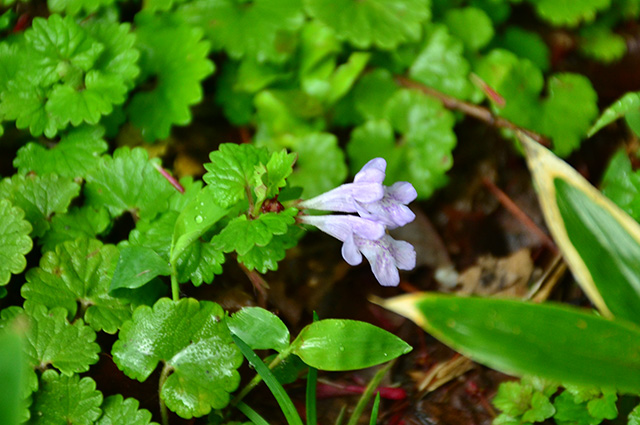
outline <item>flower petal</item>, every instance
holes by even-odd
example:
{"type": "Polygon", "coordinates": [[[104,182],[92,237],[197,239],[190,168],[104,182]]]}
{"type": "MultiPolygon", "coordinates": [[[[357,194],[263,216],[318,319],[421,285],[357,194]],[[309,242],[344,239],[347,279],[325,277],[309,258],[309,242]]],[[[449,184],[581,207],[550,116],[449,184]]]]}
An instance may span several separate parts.
{"type": "Polygon", "coordinates": [[[362,239],[355,237],[355,241],[363,255],[368,259],[375,277],[382,286],[397,286],[400,280],[398,270],[396,267],[394,258],[386,243],[383,242],[384,238],[374,241],[362,239]]]}
{"type": "Polygon", "coordinates": [[[416,265],[416,253],[414,247],[408,242],[400,240],[396,240],[386,234],[384,238],[388,237],[390,251],[395,261],[396,267],[401,270],[412,270],[416,265]]]}
{"type": "Polygon", "coordinates": [[[353,233],[364,239],[380,239],[385,233],[384,225],[378,222],[355,216],[347,215],[325,215],[321,216],[299,216],[300,222],[312,225],[341,241],[345,242],[353,233]]]}
{"type": "Polygon", "coordinates": [[[352,235],[346,239],[342,247],[342,255],[346,262],[352,266],[359,265],[362,261],[362,255],[355,243],[353,235],[352,235]]]}
{"type": "Polygon", "coordinates": [[[360,202],[374,202],[382,199],[385,193],[383,186],[378,183],[371,183],[365,182],[357,184],[352,183],[344,184],[327,192],[310,199],[301,202],[297,205],[302,208],[327,211],[346,212],[356,212],[356,200],[360,202]]]}
{"type": "Polygon", "coordinates": [[[408,204],[413,201],[417,198],[417,192],[411,183],[407,182],[396,182],[391,186],[387,188],[386,192],[389,197],[394,200],[403,204],[408,204]]]}
{"type": "Polygon", "coordinates": [[[374,158],[365,164],[359,172],[355,175],[354,179],[354,183],[362,183],[366,182],[382,184],[385,178],[386,162],[383,158],[374,158]]]}

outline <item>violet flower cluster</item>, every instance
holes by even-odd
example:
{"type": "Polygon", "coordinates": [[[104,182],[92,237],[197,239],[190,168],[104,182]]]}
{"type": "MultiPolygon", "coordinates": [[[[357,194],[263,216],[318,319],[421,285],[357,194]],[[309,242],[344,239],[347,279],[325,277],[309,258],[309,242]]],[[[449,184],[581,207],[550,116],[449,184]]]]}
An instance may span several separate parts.
{"type": "Polygon", "coordinates": [[[414,220],[415,214],[405,205],[416,199],[418,193],[409,182],[398,182],[389,187],[382,184],[385,178],[386,162],[383,158],[375,158],[367,163],[356,175],[353,182],[345,184],[311,199],[300,202],[298,206],[307,209],[358,214],[320,215],[300,215],[299,222],[312,225],[343,242],[342,255],[346,262],[352,265],[361,264],[363,254],[371,265],[372,270],[379,283],[384,286],[397,286],[400,280],[398,270],[412,270],[416,263],[416,254],[412,245],[404,241],[394,240],[385,230],[400,227],[414,220]]]}

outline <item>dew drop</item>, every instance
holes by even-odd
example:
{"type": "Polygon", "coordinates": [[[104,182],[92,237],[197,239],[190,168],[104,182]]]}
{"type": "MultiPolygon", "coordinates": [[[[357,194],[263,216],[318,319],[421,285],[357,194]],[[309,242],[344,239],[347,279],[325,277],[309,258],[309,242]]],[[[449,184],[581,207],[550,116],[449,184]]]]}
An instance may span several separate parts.
{"type": "Polygon", "coordinates": [[[339,348],[339,349],[342,353],[345,349],[344,346],[340,345],[339,348]]]}
{"type": "Polygon", "coordinates": [[[203,221],[203,217],[200,215],[199,215],[195,217],[195,222],[198,223],[202,223],[203,221]]]}

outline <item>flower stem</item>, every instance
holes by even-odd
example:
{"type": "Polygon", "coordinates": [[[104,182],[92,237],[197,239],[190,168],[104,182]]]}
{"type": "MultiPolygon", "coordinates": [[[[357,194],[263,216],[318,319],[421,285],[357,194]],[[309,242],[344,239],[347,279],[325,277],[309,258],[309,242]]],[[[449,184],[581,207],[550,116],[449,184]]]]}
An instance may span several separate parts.
{"type": "Polygon", "coordinates": [[[158,394],[160,407],[160,411],[163,425],[169,425],[169,420],[168,411],[163,399],[162,400],[161,392],[166,380],[171,372],[173,371],[173,368],[169,365],[165,363],[162,370],[159,380],[158,394]]]}
{"type": "Polygon", "coordinates": [[[177,271],[176,267],[172,263],[171,268],[171,282],[172,298],[174,302],[175,302],[179,301],[180,297],[179,288],[179,284],[177,278],[177,271]]]}

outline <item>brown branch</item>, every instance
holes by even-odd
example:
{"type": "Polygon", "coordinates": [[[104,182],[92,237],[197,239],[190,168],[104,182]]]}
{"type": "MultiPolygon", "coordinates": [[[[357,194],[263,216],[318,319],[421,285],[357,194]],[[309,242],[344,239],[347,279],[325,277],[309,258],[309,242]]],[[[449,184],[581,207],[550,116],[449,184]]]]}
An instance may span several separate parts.
{"type": "Polygon", "coordinates": [[[480,120],[491,126],[499,128],[503,128],[514,131],[521,131],[539,143],[548,147],[551,145],[549,140],[545,137],[536,133],[518,126],[510,121],[494,114],[487,108],[457,99],[403,76],[396,76],[395,79],[397,83],[404,87],[418,90],[431,97],[438,99],[447,109],[456,110],[480,120]]]}
{"type": "Polygon", "coordinates": [[[555,253],[557,253],[557,248],[555,244],[547,234],[535,224],[535,222],[505,193],[487,178],[483,178],[482,182],[496,198],[505,209],[506,209],[515,217],[527,228],[538,237],[540,241],[555,253]]]}

